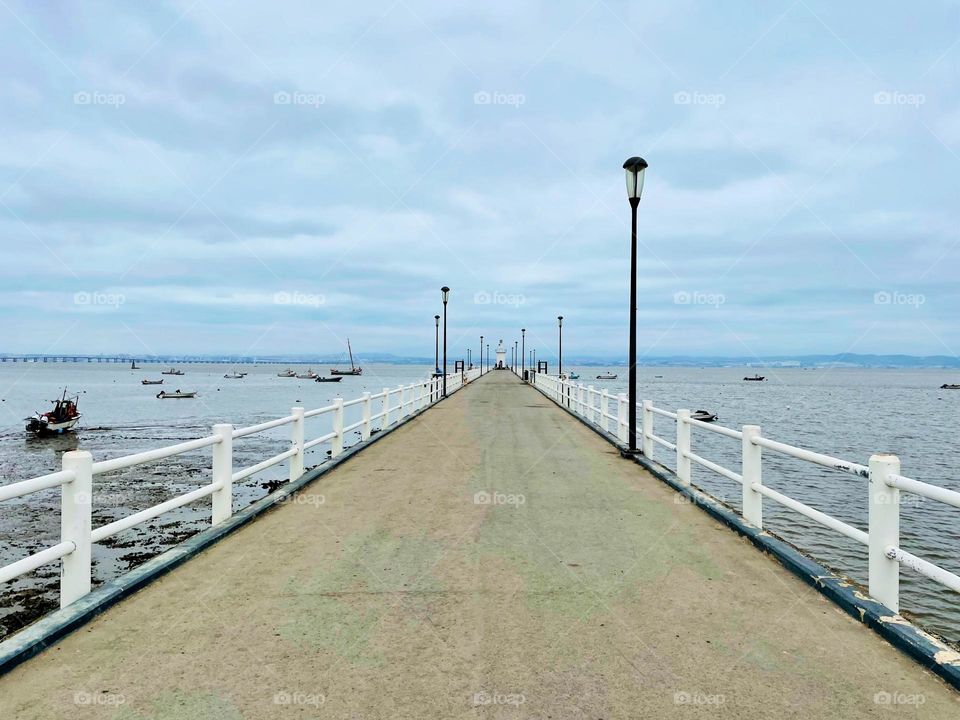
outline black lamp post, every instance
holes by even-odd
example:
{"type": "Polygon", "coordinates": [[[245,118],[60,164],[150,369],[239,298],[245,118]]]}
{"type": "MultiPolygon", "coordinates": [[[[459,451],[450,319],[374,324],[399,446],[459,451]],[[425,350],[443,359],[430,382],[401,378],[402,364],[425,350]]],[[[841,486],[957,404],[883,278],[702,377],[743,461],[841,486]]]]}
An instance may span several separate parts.
{"type": "Polygon", "coordinates": [[[487,366],[489,369],[490,365],[489,355],[490,349],[489,344],[486,344],[486,358],[487,366]]]}
{"type": "Polygon", "coordinates": [[[562,374],[562,330],[563,316],[558,316],[558,374],[562,374]]]}
{"type": "Polygon", "coordinates": [[[480,335],[480,365],[481,375],[484,371],[484,363],[483,340],[484,336],[480,335]]]}
{"type": "Polygon", "coordinates": [[[446,286],[441,287],[443,306],[443,320],[444,338],[443,361],[443,371],[442,394],[445,399],[447,396],[447,384],[446,380],[447,376],[447,307],[450,288],[446,286]]]}
{"type": "Polygon", "coordinates": [[[632,215],[631,236],[631,256],[629,341],[628,436],[628,453],[633,454],[637,453],[636,442],[636,351],[637,273],[637,211],[641,196],[647,162],[639,157],[631,157],[622,165],[626,175],[627,193],[632,215]]]}
{"type": "Polygon", "coordinates": [[[515,341],[513,350],[514,364],[513,370],[516,372],[516,366],[519,362],[518,349],[519,341],[515,341]]]}
{"type": "Polygon", "coordinates": [[[436,325],[435,334],[435,374],[439,374],[439,331],[440,315],[435,315],[435,327],[436,325]]]}
{"type": "Polygon", "coordinates": [[[525,330],[523,327],[521,330],[522,335],[521,342],[521,376],[525,370],[526,364],[525,338],[525,330]]]}

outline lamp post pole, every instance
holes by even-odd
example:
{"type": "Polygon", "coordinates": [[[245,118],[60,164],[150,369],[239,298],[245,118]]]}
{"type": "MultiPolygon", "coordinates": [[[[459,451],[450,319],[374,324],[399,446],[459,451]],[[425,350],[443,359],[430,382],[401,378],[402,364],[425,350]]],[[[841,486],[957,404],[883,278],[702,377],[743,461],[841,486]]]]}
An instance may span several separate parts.
{"type": "Polygon", "coordinates": [[[483,340],[484,336],[480,335],[480,367],[481,375],[485,372],[484,364],[483,340]]]}
{"type": "Polygon", "coordinates": [[[626,173],[626,181],[628,198],[631,209],[631,261],[629,331],[629,377],[628,400],[628,454],[636,454],[636,416],[637,400],[636,377],[636,364],[637,280],[637,213],[642,191],[645,171],[648,166],[647,162],[639,157],[631,157],[624,163],[623,168],[626,173]]]}
{"type": "Polygon", "coordinates": [[[443,358],[443,370],[442,393],[445,399],[447,396],[447,307],[450,288],[444,285],[441,289],[442,293],[443,309],[443,327],[444,331],[443,358]]]}
{"type": "Polygon", "coordinates": [[[521,331],[522,335],[521,342],[521,375],[525,372],[526,366],[525,335],[525,328],[522,328],[521,331]]]}
{"type": "Polygon", "coordinates": [[[435,327],[436,325],[435,334],[435,373],[438,374],[439,372],[439,333],[440,315],[435,315],[435,327]]]}
{"type": "Polygon", "coordinates": [[[558,375],[562,374],[562,338],[563,316],[558,316],[558,375]]]}

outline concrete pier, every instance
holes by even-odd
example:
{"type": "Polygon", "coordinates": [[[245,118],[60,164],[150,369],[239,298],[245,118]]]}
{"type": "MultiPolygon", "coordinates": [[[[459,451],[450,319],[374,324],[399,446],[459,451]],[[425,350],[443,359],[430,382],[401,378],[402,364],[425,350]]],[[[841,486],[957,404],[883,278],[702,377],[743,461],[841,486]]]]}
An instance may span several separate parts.
{"type": "Polygon", "coordinates": [[[558,718],[724,717],[781,718],[953,717],[960,712],[959,696],[947,685],[849,617],[747,542],[680,497],[509,372],[498,370],[476,381],[321,478],[296,498],[233,534],[0,679],[0,718],[264,718],[268,717],[397,718],[515,717],[558,718]]]}

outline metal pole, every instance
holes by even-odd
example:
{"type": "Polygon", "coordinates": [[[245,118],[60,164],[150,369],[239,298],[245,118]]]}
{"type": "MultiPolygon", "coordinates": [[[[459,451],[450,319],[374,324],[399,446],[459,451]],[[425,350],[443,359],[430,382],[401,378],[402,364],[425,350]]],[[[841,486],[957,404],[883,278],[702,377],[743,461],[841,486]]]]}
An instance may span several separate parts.
{"type": "Polygon", "coordinates": [[[443,306],[443,325],[444,333],[443,356],[443,383],[442,392],[444,399],[447,395],[447,301],[444,299],[443,306]]]}
{"type": "Polygon", "coordinates": [[[483,341],[483,336],[481,334],[480,339],[480,366],[481,374],[483,374],[485,370],[484,365],[483,341]]]}
{"type": "Polygon", "coordinates": [[[439,324],[440,316],[435,314],[436,333],[435,342],[435,373],[439,368],[439,324]]]}
{"type": "Polygon", "coordinates": [[[636,377],[636,342],[637,300],[637,210],[640,198],[630,198],[632,219],[631,242],[630,311],[629,347],[628,430],[628,449],[631,454],[636,454],[636,416],[637,400],[636,377]]]}
{"type": "Polygon", "coordinates": [[[562,316],[558,316],[558,375],[562,375],[562,320],[563,320],[562,316]]]}
{"type": "Polygon", "coordinates": [[[525,339],[525,329],[522,329],[521,350],[521,376],[526,368],[526,362],[525,339]]]}

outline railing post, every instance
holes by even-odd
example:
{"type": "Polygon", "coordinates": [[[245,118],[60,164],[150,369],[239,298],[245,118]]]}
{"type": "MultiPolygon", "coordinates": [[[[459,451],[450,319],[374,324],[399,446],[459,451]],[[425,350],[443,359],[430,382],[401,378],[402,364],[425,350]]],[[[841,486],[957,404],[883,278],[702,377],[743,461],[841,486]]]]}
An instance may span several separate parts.
{"type": "Polygon", "coordinates": [[[331,442],[331,458],[335,458],[343,451],[344,439],[344,411],[342,398],[336,398],[334,401],[335,408],[333,412],[333,426],[332,431],[336,434],[331,442]]]}
{"type": "Polygon", "coordinates": [[[605,432],[607,429],[607,420],[606,416],[609,412],[609,394],[606,388],[603,388],[601,392],[601,402],[600,425],[605,432]]]}
{"type": "Polygon", "coordinates": [[[587,413],[584,400],[585,396],[585,387],[582,383],[578,383],[578,399],[579,413],[582,417],[586,417],[587,413]]]}
{"type": "Polygon", "coordinates": [[[422,407],[423,388],[422,384],[417,383],[413,386],[414,390],[413,392],[414,396],[413,408],[412,408],[414,412],[419,411],[422,407]]]}
{"type": "Polygon", "coordinates": [[[899,562],[887,556],[888,549],[899,547],[899,490],[887,484],[888,477],[900,474],[900,461],[897,456],[884,453],[871,456],[869,462],[869,589],[870,595],[895,612],[899,612],[899,562]]]}
{"type": "Polygon", "coordinates": [[[292,439],[291,437],[292,448],[297,451],[295,455],[290,458],[289,471],[289,478],[291,482],[299,478],[304,472],[304,446],[305,440],[304,417],[305,408],[297,406],[291,409],[291,413],[295,418],[292,424],[292,439]]]}
{"type": "Polygon", "coordinates": [[[689,409],[678,409],[676,423],[676,473],[682,484],[687,485],[691,484],[691,461],[688,455],[691,450],[691,427],[689,423],[690,413],[689,409]]]}
{"type": "Polygon", "coordinates": [[[587,420],[592,422],[594,413],[593,408],[593,399],[594,387],[591,385],[587,385],[587,406],[585,414],[585,417],[587,420]]]}
{"type": "Polygon", "coordinates": [[[389,401],[390,392],[389,388],[385,387],[382,390],[383,394],[382,405],[381,412],[382,410],[381,429],[384,429],[389,426],[390,422],[390,399],[389,401]]]}
{"type": "Polygon", "coordinates": [[[370,439],[372,428],[371,416],[372,418],[371,397],[371,392],[363,392],[362,415],[363,424],[361,427],[361,438],[363,442],[370,439]]]}
{"type": "Polygon", "coordinates": [[[750,523],[759,529],[763,527],[762,501],[764,496],[753,486],[762,486],[762,447],[753,441],[761,435],[761,426],[751,425],[744,425],[742,429],[742,462],[741,473],[743,482],[742,487],[742,516],[750,523]]]}
{"type": "Polygon", "coordinates": [[[396,387],[399,392],[398,421],[402,421],[405,416],[405,409],[404,398],[405,400],[404,386],[401,384],[396,387]]]}
{"type": "Polygon", "coordinates": [[[627,416],[628,402],[627,394],[621,393],[617,397],[617,437],[621,443],[628,443],[628,420],[627,416]]]}
{"type": "Polygon", "coordinates": [[[653,432],[654,415],[652,411],[652,401],[648,400],[642,400],[642,421],[641,425],[642,453],[646,458],[652,460],[654,445],[652,438],[653,432]]]}
{"type": "Polygon", "coordinates": [[[62,558],[60,590],[60,607],[65,607],[90,592],[91,581],[92,480],[93,476],[91,452],[86,451],[67,451],[62,458],[62,469],[72,471],[75,476],[73,480],[62,485],[61,496],[61,542],[72,542],[75,549],[62,558]]]}
{"type": "MultiPolygon", "coordinates": [[[[232,444],[234,427],[230,424],[214,424],[212,433],[219,438],[219,442],[212,447],[212,482],[221,485],[220,489],[214,491],[211,497],[212,501],[212,512],[211,523],[215,525],[227,520],[232,514],[232,497],[233,471],[232,444]]],[[[291,461],[291,470],[293,465],[294,457],[291,461]]],[[[302,430],[300,446],[302,448],[302,430]]]]}

